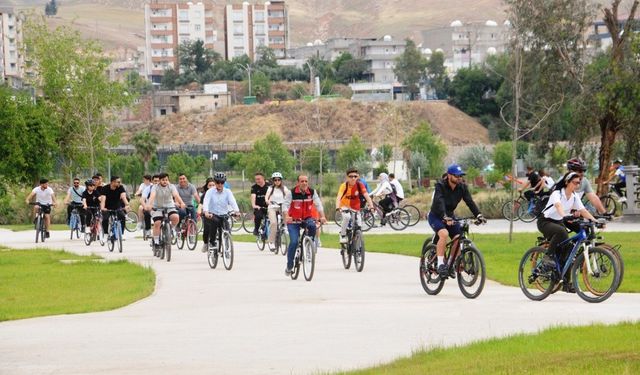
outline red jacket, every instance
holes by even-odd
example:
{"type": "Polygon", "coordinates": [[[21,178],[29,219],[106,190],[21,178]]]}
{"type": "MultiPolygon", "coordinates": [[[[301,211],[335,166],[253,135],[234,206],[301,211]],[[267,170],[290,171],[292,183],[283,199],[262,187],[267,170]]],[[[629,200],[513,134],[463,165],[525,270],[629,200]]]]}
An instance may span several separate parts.
{"type": "Polygon", "coordinates": [[[318,219],[319,215],[313,201],[314,190],[309,188],[305,192],[301,191],[299,186],[297,186],[291,191],[292,197],[292,201],[287,214],[294,220],[304,220],[310,218],[318,219]]]}

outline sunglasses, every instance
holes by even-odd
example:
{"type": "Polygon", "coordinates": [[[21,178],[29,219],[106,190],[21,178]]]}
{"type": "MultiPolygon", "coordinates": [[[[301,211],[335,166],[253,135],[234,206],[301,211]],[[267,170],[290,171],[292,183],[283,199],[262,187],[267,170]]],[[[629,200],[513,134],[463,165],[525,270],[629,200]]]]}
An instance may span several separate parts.
{"type": "Polygon", "coordinates": [[[352,178],[358,178],[358,175],[350,175],[347,177],[352,178]]]}
{"type": "Polygon", "coordinates": [[[217,182],[213,182],[217,185],[223,185],[224,183],[225,182],[221,182],[215,181],[217,182]]]}
{"type": "Polygon", "coordinates": [[[579,185],[581,184],[581,180],[575,180],[571,182],[571,183],[575,185],[579,185]]]}
{"type": "Polygon", "coordinates": [[[280,181],[283,179],[279,178],[273,178],[273,181],[280,181]]]}

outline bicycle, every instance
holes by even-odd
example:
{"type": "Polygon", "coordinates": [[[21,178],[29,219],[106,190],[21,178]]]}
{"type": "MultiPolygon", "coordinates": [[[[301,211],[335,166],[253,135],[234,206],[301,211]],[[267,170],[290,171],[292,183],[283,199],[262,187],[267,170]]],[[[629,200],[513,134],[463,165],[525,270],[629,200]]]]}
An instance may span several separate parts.
{"type": "Polygon", "coordinates": [[[118,248],[118,252],[122,253],[123,249],[122,242],[122,237],[123,235],[121,223],[118,217],[118,212],[125,210],[121,208],[114,210],[104,210],[108,216],[108,223],[107,236],[106,240],[109,252],[113,252],[116,244],[118,248]]]}
{"type": "Polygon", "coordinates": [[[293,262],[293,269],[290,276],[292,280],[296,280],[298,277],[300,269],[300,263],[302,263],[303,272],[306,281],[311,281],[314,275],[315,263],[315,256],[317,251],[315,239],[307,235],[307,228],[304,221],[294,221],[291,223],[299,223],[303,229],[303,231],[299,238],[298,245],[295,252],[293,262]]]}
{"type": "Polygon", "coordinates": [[[44,207],[51,207],[51,205],[46,204],[42,204],[35,202],[37,203],[28,203],[31,205],[36,206],[36,216],[34,222],[36,232],[35,243],[38,243],[39,239],[44,244],[46,236],[45,219],[45,214],[42,209],[44,207]]]}
{"type": "Polygon", "coordinates": [[[363,223],[362,230],[367,231],[376,226],[375,222],[378,217],[381,221],[381,225],[388,223],[392,229],[399,231],[403,230],[408,227],[411,219],[410,214],[405,209],[398,207],[393,209],[385,215],[383,215],[383,211],[381,206],[377,202],[373,202],[374,206],[367,210],[363,211],[363,223]]]}
{"type": "Polygon", "coordinates": [[[175,210],[172,208],[164,208],[156,210],[162,212],[162,216],[160,229],[159,244],[153,244],[153,240],[152,240],[154,255],[161,259],[166,259],[167,263],[171,261],[171,246],[173,241],[172,228],[168,213],[169,213],[169,210],[175,210]]]}
{"type": "Polygon", "coordinates": [[[446,243],[445,259],[448,269],[448,275],[443,278],[438,274],[438,270],[436,245],[438,241],[437,232],[423,244],[419,270],[421,283],[426,293],[430,295],[437,295],[442,289],[447,278],[456,278],[461,292],[467,298],[474,299],[482,293],[486,278],[486,269],[483,257],[472,240],[468,238],[470,225],[472,223],[479,225],[478,221],[472,217],[453,220],[461,226],[461,235],[446,243]],[[458,241],[457,249],[452,249],[455,241],[458,241]],[[470,288],[476,286],[475,290],[470,288]]]}
{"type": "Polygon", "coordinates": [[[541,244],[528,250],[521,259],[518,272],[519,285],[526,297],[535,301],[543,300],[563,286],[569,292],[571,285],[581,299],[591,303],[603,302],[613,294],[619,285],[620,275],[618,264],[613,253],[605,249],[595,246],[596,235],[595,228],[603,228],[605,223],[601,221],[595,222],[576,218],[575,222],[579,225],[580,229],[577,234],[559,244],[559,247],[571,245],[572,250],[563,264],[558,254],[554,254],[554,257],[546,256],[546,247],[541,244]],[[572,281],[570,285],[563,285],[568,271],[572,281]]]}
{"type": "Polygon", "coordinates": [[[276,224],[277,222],[274,247],[269,249],[277,255],[279,251],[283,256],[287,254],[289,239],[288,233],[286,229],[286,226],[282,217],[282,204],[279,204],[279,210],[276,211],[276,224]]]}
{"type": "Polygon", "coordinates": [[[400,209],[401,208],[408,212],[410,219],[408,226],[413,226],[417,225],[421,218],[421,213],[419,209],[415,206],[410,204],[403,204],[401,203],[400,209]]]}
{"type": "Polygon", "coordinates": [[[222,227],[218,227],[218,230],[216,234],[211,233],[208,247],[207,258],[210,268],[215,269],[217,265],[219,256],[222,255],[224,267],[227,271],[232,269],[234,257],[234,248],[231,236],[231,228],[229,224],[228,216],[232,216],[233,212],[229,212],[227,215],[218,216],[222,221],[222,227]],[[217,240],[215,247],[211,239],[214,235],[217,240]]]}
{"type": "Polygon", "coordinates": [[[519,214],[521,205],[528,206],[524,203],[528,201],[520,190],[518,197],[513,201],[510,200],[504,203],[502,207],[502,213],[504,218],[508,220],[516,221],[520,219],[519,214]]]}
{"type": "Polygon", "coordinates": [[[75,231],[76,238],[79,239],[80,237],[80,231],[85,229],[81,225],[81,219],[79,211],[83,204],[71,203],[69,204],[73,206],[69,219],[69,226],[71,231],[70,235],[70,239],[73,239],[74,233],[75,231]]]}
{"type": "Polygon", "coordinates": [[[104,240],[102,228],[102,216],[100,211],[98,207],[90,207],[86,208],[92,213],[91,219],[89,223],[86,223],[88,228],[90,229],[89,233],[84,233],[84,243],[88,246],[94,241],[98,240],[103,247],[104,243],[104,240]]]}
{"type": "Polygon", "coordinates": [[[129,232],[134,232],[137,230],[138,224],[139,219],[137,213],[132,210],[131,210],[125,214],[125,229],[129,232]]]}
{"type": "Polygon", "coordinates": [[[341,245],[341,256],[344,268],[350,269],[352,257],[357,272],[362,272],[364,267],[365,255],[365,248],[363,234],[356,215],[360,215],[360,212],[350,209],[343,209],[343,214],[348,212],[350,216],[348,226],[346,231],[347,243],[341,245]]]}
{"type": "MultiPolygon", "coordinates": [[[[256,243],[259,250],[263,251],[265,247],[269,233],[269,220],[267,215],[264,215],[263,219],[259,228],[258,229],[258,234],[256,237],[256,243]]],[[[260,208],[260,210],[266,213],[267,208],[260,208]]]]}
{"type": "Polygon", "coordinates": [[[197,229],[197,225],[190,214],[194,208],[192,205],[188,205],[186,208],[187,213],[185,217],[178,226],[177,235],[177,245],[178,249],[183,249],[186,240],[188,250],[192,250],[196,249],[197,243],[197,237],[198,233],[197,229]]]}

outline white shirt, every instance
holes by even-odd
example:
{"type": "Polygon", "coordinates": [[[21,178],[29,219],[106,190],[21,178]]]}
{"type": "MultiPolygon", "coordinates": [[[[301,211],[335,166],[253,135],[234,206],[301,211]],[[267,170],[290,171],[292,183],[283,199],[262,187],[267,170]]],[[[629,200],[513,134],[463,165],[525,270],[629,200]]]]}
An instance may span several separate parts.
{"type": "Polygon", "coordinates": [[[40,186],[38,186],[32,190],[32,193],[34,193],[36,198],[36,202],[42,204],[48,205],[52,205],[53,201],[52,197],[54,194],[54,192],[51,187],[48,187],[44,190],[42,190],[40,186]]]}
{"type": "Polygon", "coordinates": [[[555,190],[550,196],[544,212],[544,217],[555,220],[562,220],[563,216],[559,214],[555,206],[556,203],[560,202],[565,214],[568,215],[572,209],[577,210],[581,210],[585,208],[577,194],[574,192],[567,200],[565,189],[559,190],[561,191],[555,190]]]}
{"type": "Polygon", "coordinates": [[[380,196],[389,194],[393,191],[389,182],[389,181],[386,180],[381,183],[379,183],[377,187],[372,191],[370,195],[373,196],[380,196]]]}
{"type": "Polygon", "coordinates": [[[396,179],[393,180],[389,182],[396,188],[396,196],[400,199],[404,199],[404,193],[403,188],[400,182],[396,179]]]}
{"type": "Polygon", "coordinates": [[[543,180],[546,188],[549,189],[550,189],[554,186],[555,182],[550,176],[546,176],[542,177],[543,180]]]}
{"type": "Polygon", "coordinates": [[[284,193],[280,188],[276,188],[272,185],[268,190],[266,195],[269,199],[271,203],[268,207],[274,208],[278,208],[279,204],[283,204],[285,199],[285,195],[289,193],[289,189],[286,187],[284,187],[284,193]]]}

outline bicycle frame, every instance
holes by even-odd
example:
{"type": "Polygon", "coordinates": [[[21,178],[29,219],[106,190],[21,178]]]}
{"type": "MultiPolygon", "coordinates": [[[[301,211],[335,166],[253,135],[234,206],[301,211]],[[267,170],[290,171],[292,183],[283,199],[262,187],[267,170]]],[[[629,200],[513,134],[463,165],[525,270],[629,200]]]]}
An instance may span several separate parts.
{"type": "MultiPolygon", "coordinates": [[[[554,257],[556,262],[556,270],[560,275],[563,278],[572,266],[580,249],[582,249],[584,255],[584,259],[589,260],[589,250],[592,246],[592,243],[595,238],[594,230],[593,229],[594,223],[582,223],[579,223],[580,227],[580,231],[572,237],[560,243],[559,246],[563,246],[572,241],[576,241],[561,270],[560,267],[560,260],[557,251],[554,257]]],[[[587,260],[587,270],[590,275],[594,273],[590,262],[587,260]]]]}
{"type": "MultiPolygon", "coordinates": [[[[468,236],[470,224],[476,218],[464,218],[462,219],[454,219],[453,221],[461,225],[462,229],[460,235],[448,241],[445,246],[445,257],[448,268],[449,267],[454,264],[456,258],[458,258],[462,253],[464,249],[465,243],[468,239],[468,236]],[[457,242],[457,247],[454,252],[455,257],[451,257],[451,253],[453,252],[453,244],[457,242]]],[[[431,242],[433,245],[437,245],[439,236],[435,232],[432,237],[431,242]]]]}

